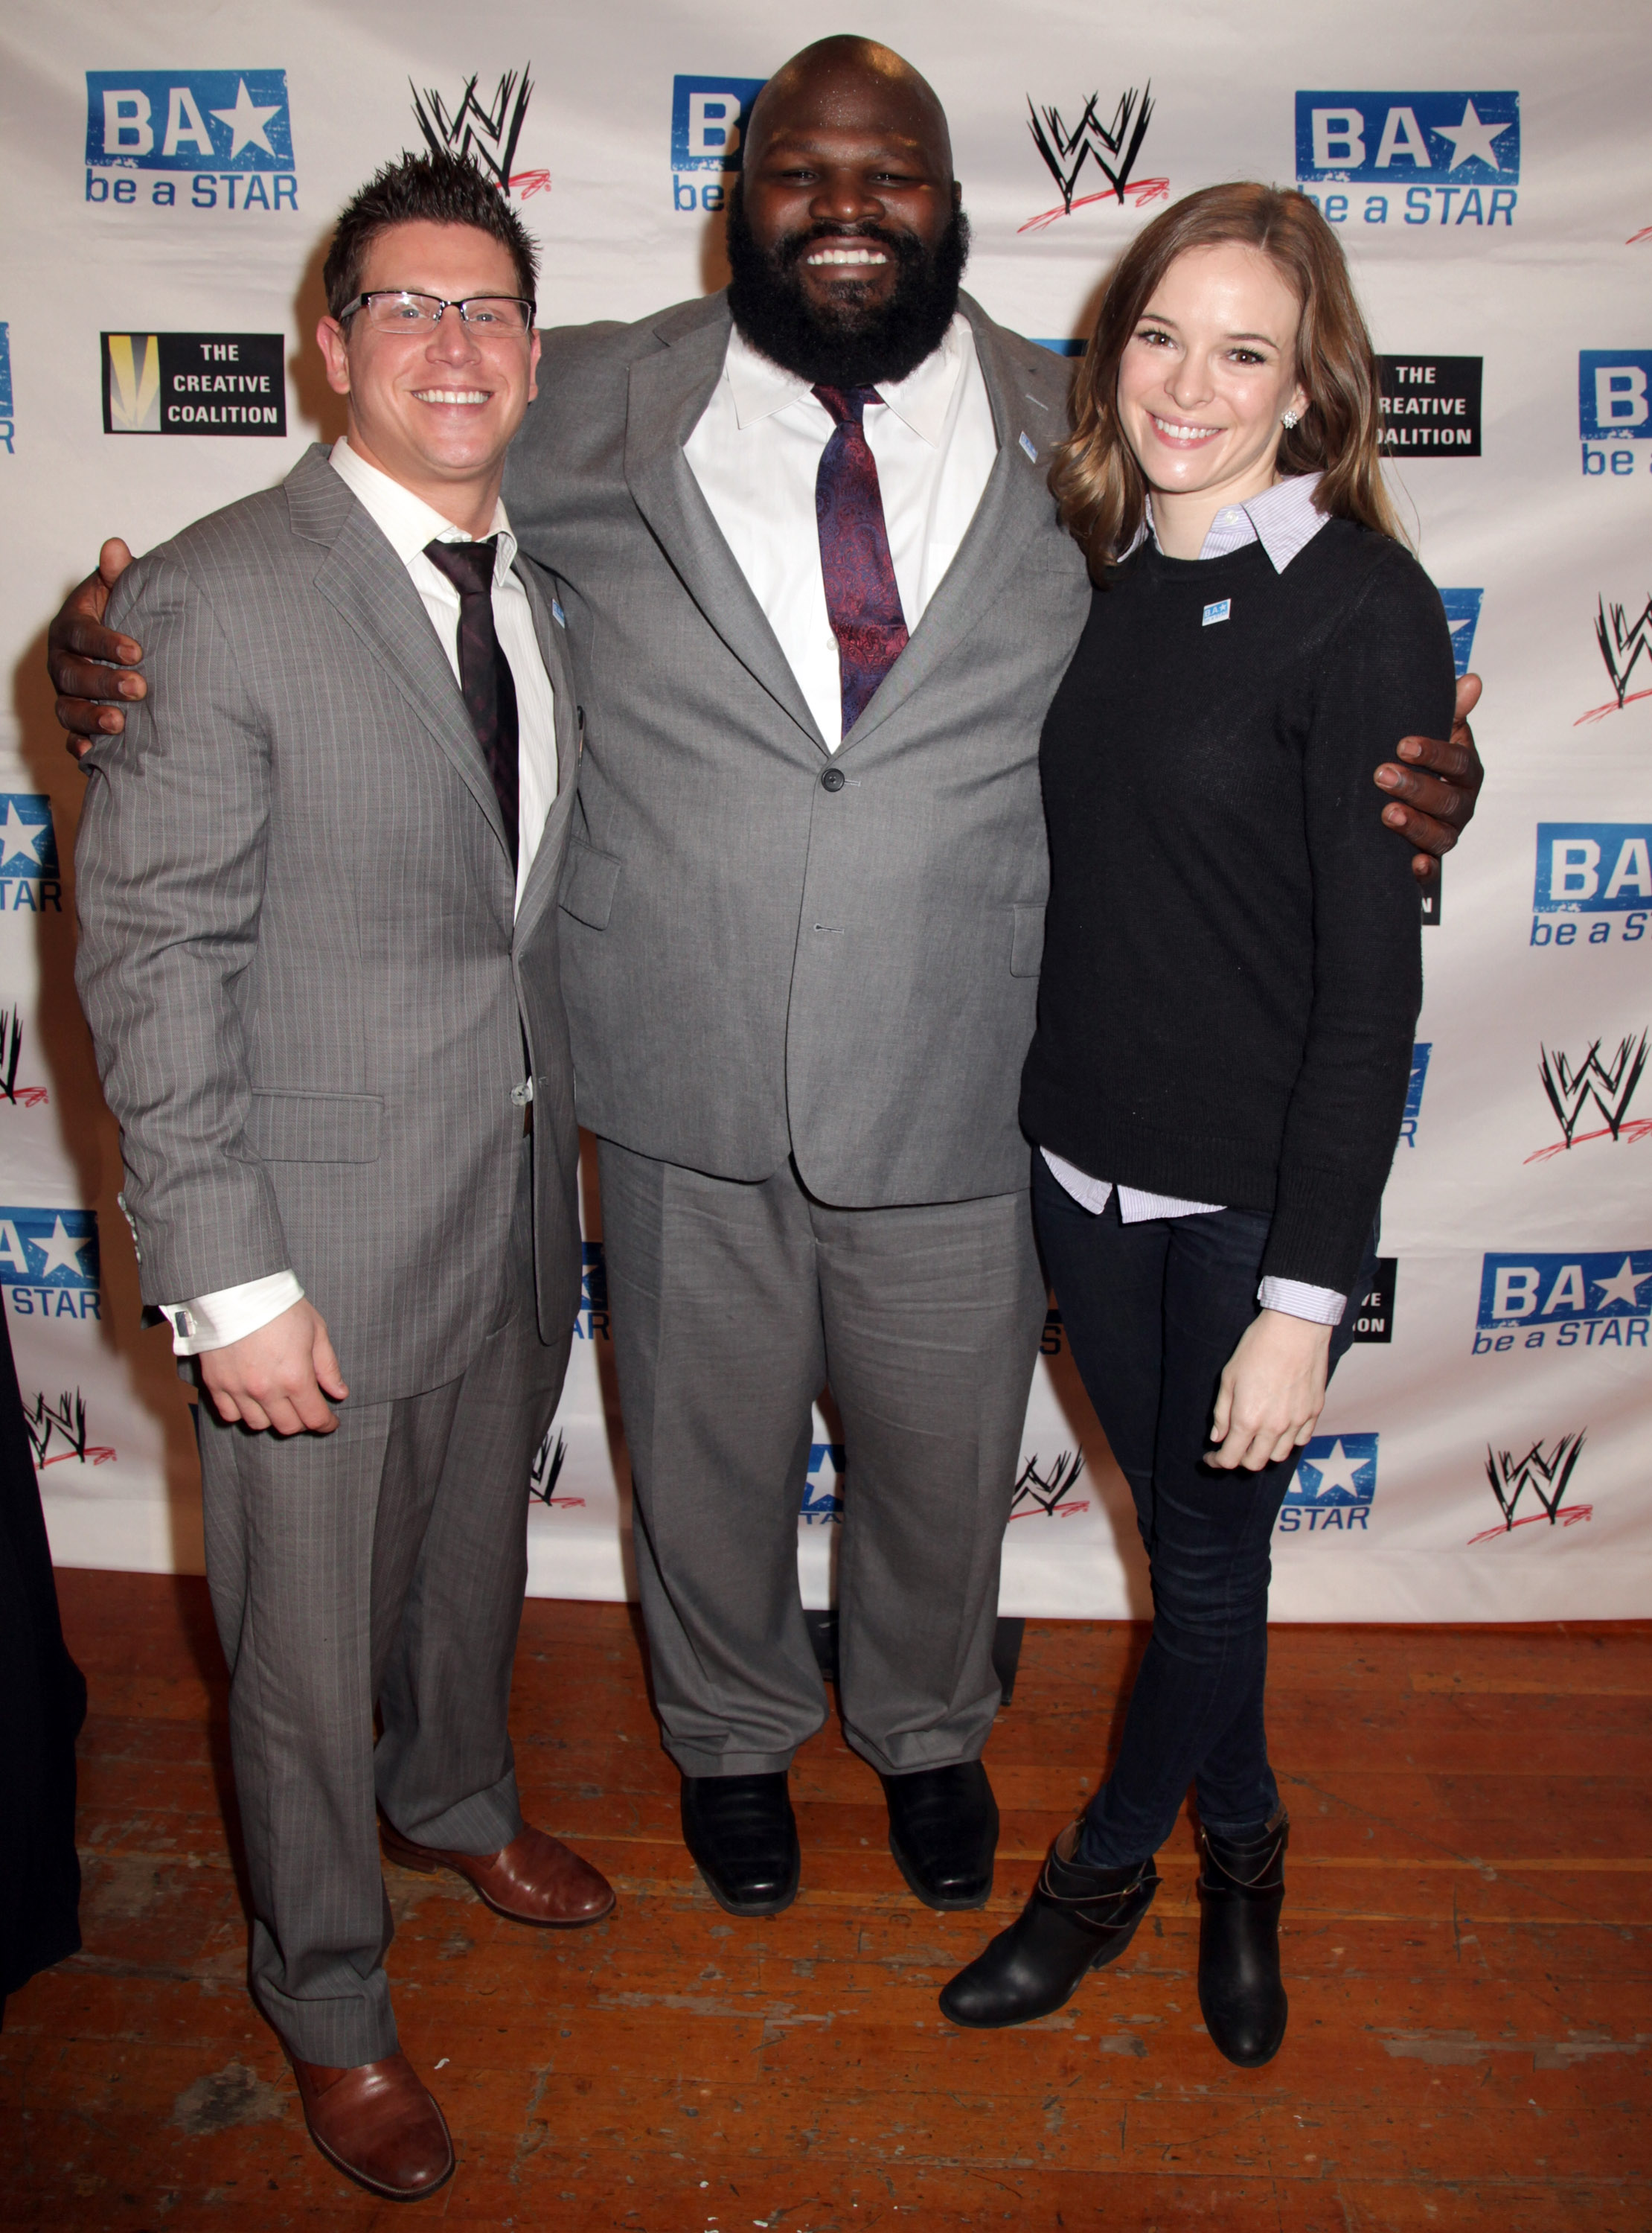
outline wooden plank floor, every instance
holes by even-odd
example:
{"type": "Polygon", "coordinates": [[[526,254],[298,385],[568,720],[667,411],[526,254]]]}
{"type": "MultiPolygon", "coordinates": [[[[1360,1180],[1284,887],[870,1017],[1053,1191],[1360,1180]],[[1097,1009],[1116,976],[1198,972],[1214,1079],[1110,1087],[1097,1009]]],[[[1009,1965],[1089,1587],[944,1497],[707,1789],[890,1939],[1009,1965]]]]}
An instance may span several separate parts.
{"type": "Polygon", "coordinates": [[[989,1916],[936,1917],[910,1900],[887,1852],[879,1785],[830,1727],[795,1767],[806,1890],[783,1917],[736,1924],[700,1889],[676,1834],[674,1774],[658,1748],[631,1617],[623,1607],[530,1602],[518,1661],[513,1726],[530,1816],[576,1842],[620,1887],[618,1914],[585,1933],[537,1933],[499,1921],[453,1880],[387,1871],[400,1930],[390,1958],[404,2044],[439,2093],[458,2139],[457,2178],[414,2217],[341,2181],[308,2145],[283,2055],[244,1992],[244,1921],[225,1823],[224,1686],[200,1582],[71,1572],[60,1576],[69,1641],[91,1681],[81,1781],[86,1951],[12,1998],[0,2042],[0,2223],[50,2230],[355,2228],[415,2223],[582,2233],[894,2233],[894,2228],[1213,2229],[1215,2233],[1649,2232],[1651,2228],[1652,1624],[1507,1630],[1278,1629],[1273,1636],[1272,1743],[1296,1826],[1286,1946],[1291,2034],[1272,2067],[1246,2074],[1220,2061],[1200,2028],[1193,1851],[1185,1820],[1163,1859],[1165,1891],[1128,1956],[1057,2018],[985,2038],[951,2030],[935,2008],[936,1989],[1021,1904],[1047,1839],[1092,1786],[1142,1633],[1125,1627],[1030,1623],[1015,1705],[1000,1718],[988,1757],[1005,1815],[997,1893],[989,1916]]]}

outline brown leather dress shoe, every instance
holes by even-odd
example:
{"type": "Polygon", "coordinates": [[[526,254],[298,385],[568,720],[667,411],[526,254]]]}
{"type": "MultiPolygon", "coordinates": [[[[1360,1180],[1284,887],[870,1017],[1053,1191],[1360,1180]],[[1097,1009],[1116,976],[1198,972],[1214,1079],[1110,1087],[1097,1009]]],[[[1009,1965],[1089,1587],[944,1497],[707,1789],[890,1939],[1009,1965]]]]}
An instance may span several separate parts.
{"type": "Polygon", "coordinates": [[[290,2055],[307,2125],[315,2145],[335,2167],[374,2194],[396,2201],[414,2201],[436,2191],[452,2173],[456,2159],[442,2111],[400,2052],[359,2067],[340,2068],[307,2062],[290,2055]]]}
{"type": "Polygon", "coordinates": [[[490,1857],[418,1846],[380,1816],[381,1841],[387,1856],[404,1866],[428,1873],[445,1867],[467,1878],[488,1905],[508,1918],[545,1927],[577,1927],[599,1921],[615,1908],[615,1894],[602,1874],[550,1834],[527,1826],[504,1849],[490,1857]]]}

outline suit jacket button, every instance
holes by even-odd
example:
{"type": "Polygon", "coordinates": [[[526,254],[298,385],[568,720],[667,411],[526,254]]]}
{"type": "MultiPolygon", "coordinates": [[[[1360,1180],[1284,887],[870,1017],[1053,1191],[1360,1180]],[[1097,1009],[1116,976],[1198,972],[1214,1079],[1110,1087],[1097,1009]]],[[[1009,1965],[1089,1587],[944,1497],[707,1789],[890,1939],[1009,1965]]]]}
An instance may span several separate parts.
{"type": "Polygon", "coordinates": [[[829,793],[836,793],[844,787],[846,780],[842,770],[833,765],[823,771],[821,778],[822,787],[829,793]]]}

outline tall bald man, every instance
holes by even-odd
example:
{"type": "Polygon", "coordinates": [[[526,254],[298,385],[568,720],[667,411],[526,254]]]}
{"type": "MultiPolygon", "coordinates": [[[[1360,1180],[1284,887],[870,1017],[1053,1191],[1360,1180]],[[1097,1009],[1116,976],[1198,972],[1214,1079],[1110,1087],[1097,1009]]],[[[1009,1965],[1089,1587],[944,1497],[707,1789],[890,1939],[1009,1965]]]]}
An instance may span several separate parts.
{"type": "Polygon", "coordinates": [[[635,1488],[636,1558],[667,1745],[682,1772],[685,1835],[713,1892],[735,1912],[766,1913],[793,1898],[799,1862],[784,1772],[825,1711],[797,1593],[796,1537],[817,1390],[829,1382],[843,1421],[848,1461],[838,1570],[840,1697],[848,1736],[884,1780],[894,1855],[917,1897],[937,1909],[977,1906],[991,1890],[998,1813],[980,1757],[999,1695],[991,1658],[1001,1551],[1046,1297],[1028,1214],[1029,1150],[1017,1123],[1017,1084],[1034,1019],[1047,874],[1036,752],[1045,709],[1081,631],[1090,593],[1080,551],[1057,525],[1045,478],[1068,412],[1062,361],[997,326],[958,289],[968,244],[944,114],[929,86],[888,49],[837,37],[785,64],[757,101],[728,225],[729,291],[639,322],[548,336],[536,405],[510,457],[507,495],[524,543],[556,572],[587,726],[561,933],[581,1119],[598,1134],[613,1336],[635,1488]]]}
{"type": "MultiPolygon", "coordinates": [[[[1001,1547],[1045,1297],[1028,1219],[1029,1151],[1015,1121],[1019,1071],[1032,1028],[1047,876],[1036,758],[1044,712],[1080,632],[1089,593],[1082,557],[1058,526],[1044,478],[1068,413],[1062,362],[997,326],[958,289],[968,242],[944,115],[930,88],[887,48],[835,37],[786,63],[756,103],[729,222],[730,290],[641,322],[547,334],[534,404],[508,463],[506,497],[521,544],[555,574],[583,718],[583,762],[559,901],[579,1117],[598,1135],[613,1330],[635,1491],[636,1558],[665,1742],[682,1773],[685,1837],[713,1893],[731,1913],[773,1913],[795,1896],[800,1864],[785,1771],[826,1710],[798,1597],[795,1540],[817,1390],[829,1382],[844,1422],[849,1467],[838,1566],[840,1698],[849,1739],[884,1779],[894,1853],[914,1893],[934,1908],[978,1906],[990,1893],[998,1815],[980,1759],[998,1693],[990,1659],[1001,1547]]],[[[1473,806],[1473,749],[1440,743],[1382,778],[1412,802],[1387,809],[1416,843],[1443,851],[1473,806]]],[[[91,670],[59,659],[60,688],[90,687],[91,670]]],[[[59,641],[113,656],[85,627],[59,641]]],[[[70,726],[120,719],[75,704],[70,726]]]]}

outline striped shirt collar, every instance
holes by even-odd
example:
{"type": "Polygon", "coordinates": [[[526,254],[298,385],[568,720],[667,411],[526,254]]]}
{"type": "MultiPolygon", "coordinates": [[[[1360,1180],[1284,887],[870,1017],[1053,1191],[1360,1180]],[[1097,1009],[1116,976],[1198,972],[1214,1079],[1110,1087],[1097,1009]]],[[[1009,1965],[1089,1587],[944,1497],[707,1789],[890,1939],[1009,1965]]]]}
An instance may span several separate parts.
{"type": "MultiPolygon", "coordinates": [[[[1311,473],[1285,478],[1244,503],[1219,510],[1211,525],[1200,555],[1201,560],[1223,557],[1259,540],[1277,572],[1282,573],[1325,524],[1327,516],[1317,509],[1313,499],[1321,475],[1311,473]]],[[[1130,548],[1133,553],[1153,531],[1151,501],[1148,498],[1144,522],[1130,548]]]]}

